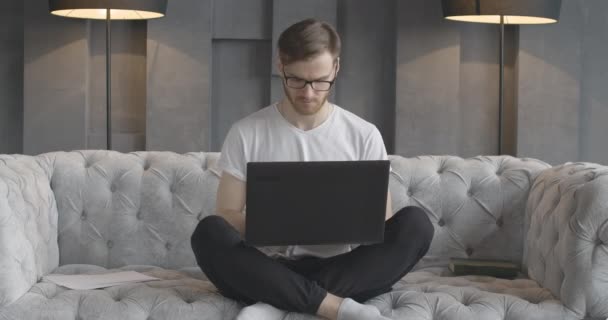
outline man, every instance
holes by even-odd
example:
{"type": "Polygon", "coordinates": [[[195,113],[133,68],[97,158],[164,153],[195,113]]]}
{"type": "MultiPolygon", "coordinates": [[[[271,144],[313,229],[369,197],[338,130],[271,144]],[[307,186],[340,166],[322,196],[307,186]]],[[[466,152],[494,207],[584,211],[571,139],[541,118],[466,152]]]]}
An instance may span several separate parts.
{"type": "Polygon", "coordinates": [[[433,227],[425,213],[417,207],[407,207],[392,215],[390,195],[387,200],[385,241],[379,244],[359,246],[353,250],[349,245],[290,246],[277,257],[270,257],[243,242],[245,227],[246,163],[256,161],[312,161],[379,160],[388,159],[381,135],[375,126],[328,101],[328,96],[340,70],[340,38],[331,25],[309,18],[291,26],[282,33],[278,41],[279,56],[277,67],[282,77],[284,97],[281,101],[258,111],[233,125],[226,138],[218,165],[222,172],[217,195],[217,215],[207,217],[200,222],[192,236],[192,245],[198,264],[223,295],[250,304],[242,310],[236,319],[282,319],[286,311],[315,314],[328,319],[386,319],[375,306],[360,304],[368,299],[391,290],[392,285],[406,274],[427,251],[433,235],[433,227]]]}

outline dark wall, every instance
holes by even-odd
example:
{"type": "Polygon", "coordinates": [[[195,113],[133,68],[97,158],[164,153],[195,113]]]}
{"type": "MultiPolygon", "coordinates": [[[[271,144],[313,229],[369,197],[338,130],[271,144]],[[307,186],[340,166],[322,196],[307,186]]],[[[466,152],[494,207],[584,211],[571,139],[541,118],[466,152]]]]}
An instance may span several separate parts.
{"type": "Polygon", "coordinates": [[[608,2],[600,0],[564,0],[560,22],[555,25],[522,28],[519,56],[519,136],[520,154],[527,156],[541,158],[553,164],[569,161],[587,161],[608,164],[608,128],[605,124],[608,120],[608,92],[606,84],[608,79],[608,21],[605,16],[608,11],[608,2]]]}
{"type": "Polygon", "coordinates": [[[21,153],[23,148],[23,138],[22,134],[23,126],[23,31],[24,24],[23,23],[24,6],[22,1],[1,1],[0,4],[0,153],[21,153]]]}
{"type": "MultiPolygon", "coordinates": [[[[281,95],[281,84],[275,68],[275,43],[281,31],[291,23],[311,15],[335,24],[343,39],[342,68],[332,97],[334,102],[376,124],[382,133],[389,152],[407,156],[426,154],[448,154],[466,156],[497,153],[498,143],[498,26],[444,21],[439,1],[413,0],[310,0],[182,0],[170,1],[166,17],[158,20],[113,23],[113,115],[115,150],[218,151],[231,124],[246,115],[277,100],[281,95]]],[[[608,131],[602,123],[608,119],[608,97],[603,85],[608,72],[607,52],[608,22],[602,17],[608,6],[603,0],[563,0],[562,20],[556,25],[511,27],[506,28],[505,138],[507,147],[519,156],[530,156],[554,163],[579,160],[608,163],[608,149],[602,146],[608,131]]],[[[105,103],[104,22],[65,19],[49,15],[46,1],[25,0],[25,8],[10,1],[3,5],[16,14],[2,21],[11,31],[3,35],[2,57],[4,91],[0,103],[0,151],[34,154],[49,151],[105,147],[105,103]],[[23,124],[23,146],[18,134],[23,124]]]]}

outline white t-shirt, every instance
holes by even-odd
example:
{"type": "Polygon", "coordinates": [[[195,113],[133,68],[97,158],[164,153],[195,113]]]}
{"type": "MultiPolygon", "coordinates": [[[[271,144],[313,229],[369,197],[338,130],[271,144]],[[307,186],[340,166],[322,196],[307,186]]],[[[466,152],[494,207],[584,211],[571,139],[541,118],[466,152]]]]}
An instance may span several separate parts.
{"type": "MultiPolygon", "coordinates": [[[[277,109],[277,104],[273,104],[258,111],[235,123],[231,128],[224,142],[218,164],[218,168],[245,182],[247,176],[246,167],[248,162],[293,161],[342,161],[365,160],[388,160],[387,154],[381,134],[375,126],[350,112],[334,105],[328,118],[320,125],[308,131],[299,129],[286,120],[277,109]]],[[[351,245],[310,245],[308,246],[288,246],[282,254],[289,258],[297,258],[307,256],[328,257],[347,252],[351,250],[351,245]]]]}

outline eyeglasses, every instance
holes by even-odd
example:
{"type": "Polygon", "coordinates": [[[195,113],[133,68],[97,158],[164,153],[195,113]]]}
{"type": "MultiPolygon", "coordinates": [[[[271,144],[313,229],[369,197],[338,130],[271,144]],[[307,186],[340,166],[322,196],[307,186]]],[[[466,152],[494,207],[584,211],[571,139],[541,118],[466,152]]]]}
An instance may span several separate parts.
{"type": "Polygon", "coordinates": [[[284,80],[285,78],[285,84],[289,87],[295,89],[303,89],[306,85],[310,84],[312,89],[316,91],[329,91],[335,82],[336,78],[330,81],[317,80],[311,81],[305,80],[297,77],[287,76],[283,69],[284,80]]]}

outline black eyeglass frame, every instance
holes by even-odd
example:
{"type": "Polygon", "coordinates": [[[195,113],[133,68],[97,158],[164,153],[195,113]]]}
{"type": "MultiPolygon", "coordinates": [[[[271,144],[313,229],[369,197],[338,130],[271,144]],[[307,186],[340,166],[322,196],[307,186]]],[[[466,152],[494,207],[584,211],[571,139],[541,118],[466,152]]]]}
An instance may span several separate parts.
{"type": "MultiPolygon", "coordinates": [[[[337,73],[331,81],[325,80],[316,80],[310,81],[293,76],[287,76],[285,73],[284,68],[283,70],[284,82],[287,87],[294,89],[302,89],[306,87],[306,86],[310,84],[311,88],[316,91],[324,91],[322,92],[330,91],[334,84],[337,78],[337,73]],[[304,82],[305,83],[301,86],[297,87],[291,86],[287,83],[289,79],[296,79],[304,82]],[[329,83],[329,85],[328,89],[324,90],[316,89],[315,87],[315,83],[329,83]]],[[[335,65],[334,70],[336,70],[337,66],[336,67],[335,65]]]]}

